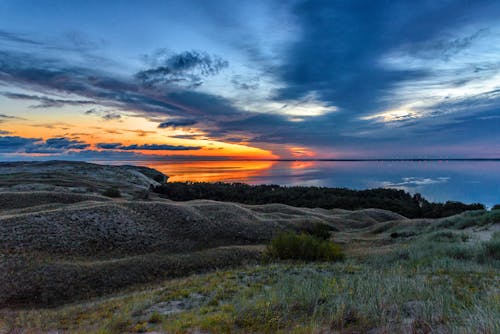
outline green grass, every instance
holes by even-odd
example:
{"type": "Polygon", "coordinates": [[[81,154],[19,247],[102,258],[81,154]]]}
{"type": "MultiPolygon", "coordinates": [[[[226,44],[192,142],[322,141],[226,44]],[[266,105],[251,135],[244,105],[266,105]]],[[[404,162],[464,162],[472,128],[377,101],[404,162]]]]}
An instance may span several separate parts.
{"type": "MultiPolygon", "coordinates": [[[[415,235],[407,238],[391,238],[389,234],[417,228],[413,226],[384,226],[383,231],[333,235],[333,239],[342,238],[351,247],[344,247],[347,256],[344,261],[307,262],[286,260],[223,270],[166,281],[110,297],[93,300],[87,303],[68,305],[53,309],[18,310],[0,314],[7,329],[24,328],[31,331],[61,329],[73,333],[110,333],[156,331],[171,333],[188,333],[196,330],[209,333],[314,333],[334,332],[345,333],[375,331],[385,333],[485,333],[492,334],[500,332],[500,260],[498,256],[500,233],[495,233],[490,241],[479,242],[457,222],[444,229],[431,225],[422,225],[415,235]],[[163,314],[157,307],[173,301],[183,302],[184,308],[177,313],[163,314]],[[374,253],[379,244],[388,244],[386,251],[374,253]],[[354,246],[360,247],[363,252],[354,252],[354,246]]],[[[286,247],[299,241],[298,249],[312,240],[320,244],[325,241],[303,234],[279,236],[286,247]]],[[[489,219],[473,214],[479,221],[489,219]]]]}
{"type": "Polygon", "coordinates": [[[484,211],[486,210],[479,210],[475,211],[470,211],[451,217],[444,219],[437,227],[444,228],[450,228],[465,229],[469,227],[473,227],[484,226],[490,224],[500,223],[500,210],[484,211]]]}
{"type": "Polygon", "coordinates": [[[489,241],[483,243],[483,247],[482,249],[481,256],[491,259],[500,261],[500,232],[496,232],[489,241]]]}
{"type": "Polygon", "coordinates": [[[338,261],[343,260],[345,256],[340,247],[329,240],[325,240],[305,233],[298,234],[291,232],[286,232],[273,238],[267,248],[267,255],[271,258],[285,260],[289,259],[309,261],[338,261]]]}

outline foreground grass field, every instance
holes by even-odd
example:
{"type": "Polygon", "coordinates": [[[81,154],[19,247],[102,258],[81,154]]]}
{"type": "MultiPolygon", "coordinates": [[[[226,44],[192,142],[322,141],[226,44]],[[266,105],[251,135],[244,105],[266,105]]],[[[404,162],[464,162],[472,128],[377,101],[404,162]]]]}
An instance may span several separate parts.
{"type": "Polygon", "coordinates": [[[425,333],[500,333],[500,210],[470,212],[439,221],[432,220],[385,222],[333,233],[333,239],[342,246],[348,257],[342,262],[263,262],[234,269],[227,269],[141,286],[104,298],[52,308],[22,309],[3,309],[1,315],[3,332],[10,333],[68,332],[73,333],[142,333],[146,332],[177,333],[425,333]]]}

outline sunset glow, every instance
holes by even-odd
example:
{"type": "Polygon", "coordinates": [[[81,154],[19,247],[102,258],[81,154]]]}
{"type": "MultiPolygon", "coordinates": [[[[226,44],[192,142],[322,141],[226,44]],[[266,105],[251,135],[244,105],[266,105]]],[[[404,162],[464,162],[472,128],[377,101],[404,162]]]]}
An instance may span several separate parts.
{"type": "Polygon", "coordinates": [[[500,102],[500,25],[498,21],[499,6],[495,1],[484,6],[474,1],[457,7],[452,2],[417,4],[412,2],[348,5],[341,2],[277,1],[228,2],[222,1],[150,1],[147,5],[132,2],[54,1],[47,5],[34,1],[7,1],[0,2],[0,159],[155,160],[189,157],[200,160],[227,159],[424,158],[445,156],[460,158],[500,156],[499,108],[500,102]]]}

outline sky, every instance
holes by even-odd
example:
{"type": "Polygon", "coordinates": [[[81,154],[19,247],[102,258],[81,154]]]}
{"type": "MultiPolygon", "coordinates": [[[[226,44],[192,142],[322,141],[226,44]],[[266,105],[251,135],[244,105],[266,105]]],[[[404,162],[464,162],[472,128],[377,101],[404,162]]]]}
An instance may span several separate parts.
{"type": "Polygon", "coordinates": [[[109,160],[228,159],[475,158],[500,158],[500,1],[423,0],[419,1],[282,1],[218,1],[126,1],[56,1],[0,0],[0,160],[41,159],[109,160]]]}

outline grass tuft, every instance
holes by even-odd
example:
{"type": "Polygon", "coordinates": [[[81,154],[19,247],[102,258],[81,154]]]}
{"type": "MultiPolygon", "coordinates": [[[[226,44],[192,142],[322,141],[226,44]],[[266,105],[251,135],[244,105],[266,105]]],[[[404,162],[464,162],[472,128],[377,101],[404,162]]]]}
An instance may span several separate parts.
{"type": "Polygon", "coordinates": [[[303,233],[299,234],[288,232],[276,236],[270,243],[267,248],[267,255],[271,258],[284,260],[289,259],[309,261],[338,261],[343,260],[345,256],[341,248],[337,245],[330,241],[321,239],[314,236],[303,233]]]}

